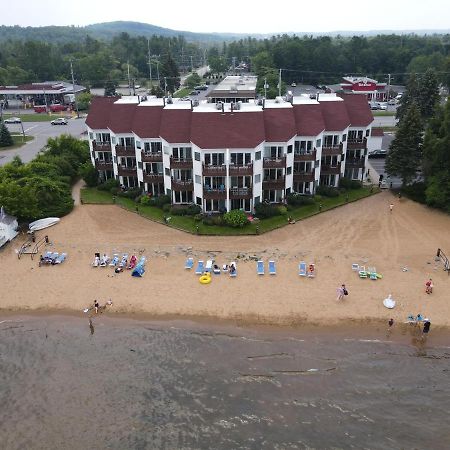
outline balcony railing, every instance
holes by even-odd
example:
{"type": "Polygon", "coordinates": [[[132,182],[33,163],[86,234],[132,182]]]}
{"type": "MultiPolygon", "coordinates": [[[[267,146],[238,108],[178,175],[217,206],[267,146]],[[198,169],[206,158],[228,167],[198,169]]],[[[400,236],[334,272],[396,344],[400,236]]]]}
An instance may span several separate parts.
{"type": "Polygon", "coordinates": [[[142,162],[162,162],[163,160],[163,156],[161,152],[155,153],[146,153],[142,151],[141,154],[141,158],[142,162]]]}
{"type": "Polygon", "coordinates": [[[342,143],[337,146],[323,146],[322,149],[322,154],[323,156],[340,155],[342,152],[342,143]]]}
{"type": "Polygon", "coordinates": [[[176,180],[172,178],[171,184],[172,188],[172,190],[177,191],[193,191],[193,181],[191,180],[176,180]]]}
{"type": "Polygon", "coordinates": [[[252,188],[240,187],[242,188],[230,188],[229,193],[230,200],[231,199],[252,199],[253,195],[252,192],[252,188]]]}
{"type": "Polygon", "coordinates": [[[365,158],[347,158],[346,161],[346,167],[351,167],[360,168],[364,167],[365,158]]]}
{"type": "Polygon", "coordinates": [[[347,149],[366,149],[367,147],[367,139],[365,138],[361,139],[348,139],[347,144],[347,149]]]}
{"type": "Polygon", "coordinates": [[[243,165],[237,164],[230,164],[229,168],[229,172],[230,176],[238,176],[253,175],[253,163],[248,163],[250,164],[241,164],[243,165]]]}
{"type": "Polygon", "coordinates": [[[115,147],[116,155],[119,156],[135,156],[135,150],[134,146],[126,146],[116,145],[115,147]]]}
{"type": "Polygon", "coordinates": [[[321,168],[321,174],[324,175],[336,174],[340,174],[340,163],[336,166],[322,165],[321,168]]]}
{"type": "Polygon", "coordinates": [[[313,182],[314,180],[314,172],[294,172],[293,174],[293,178],[294,182],[313,182]]]}
{"type": "Polygon", "coordinates": [[[92,142],[93,146],[93,150],[96,151],[100,151],[111,152],[112,150],[111,143],[109,142],[98,142],[94,141],[92,142]]]}
{"type": "Polygon", "coordinates": [[[110,161],[97,160],[99,159],[95,160],[95,168],[98,170],[113,170],[113,163],[114,162],[110,161]]]}
{"type": "Polygon", "coordinates": [[[164,183],[164,178],[163,174],[153,173],[148,173],[144,171],[143,174],[143,181],[147,183],[156,183],[154,184],[164,183]]]}
{"type": "Polygon", "coordinates": [[[285,168],[286,166],[286,157],[274,158],[269,157],[265,157],[263,160],[263,168],[285,168]]]}
{"type": "Polygon", "coordinates": [[[192,169],[193,165],[193,163],[192,159],[183,159],[171,157],[170,160],[170,168],[173,169],[192,169]]]}
{"type": "Polygon", "coordinates": [[[285,187],[285,178],[284,176],[276,179],[269,179],[263,180],[262,186],[263,190],[275,190],[284,189],[285,187]]]}
{"type": "Polygon", "coordinates": [[[118,165],[118,175],[121,176],[137,176],[137,170],[136,166],[133,167],[118,165]]]}
{"type": "Polygon", "coordinates": [[[203,175],[206,176],[226,176],[226,166],[224,165],[207,165],[203,164],[203,175]]]}
{"type": "Polygon", "coordinates": [[[226,199],[226,190],[223,188],[219,189],[215,188],[211,188],[204,186],[203,191],[203,195],[204,199],[211,200],[215,200],[226,199]]]}
{"type": "Polygon", "coordinates": [[[303,161],[315,161],[316,157],[316,150],[315,148],[312,152],[308,153],[294,153],[294,162],[303,161]]]}

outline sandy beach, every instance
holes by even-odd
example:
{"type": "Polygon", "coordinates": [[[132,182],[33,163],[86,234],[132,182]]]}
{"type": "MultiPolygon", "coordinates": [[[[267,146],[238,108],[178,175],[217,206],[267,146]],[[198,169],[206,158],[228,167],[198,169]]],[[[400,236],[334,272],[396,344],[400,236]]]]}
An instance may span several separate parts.
{"type": "Polygon", "coordinates": [[[304,323],[319,324],[335,324],[362,321],[386,321],[391,317],[398,322],[404,322],[410,313],[429,317],[434,326],[450,326],[450,277],[434,259],[438,247],[450,254],[450,217],[408,200],[394,198],[388,191],[260,236],[224,237],[193,236],[150,221],[114,206],[76,205],[72,213],[65,217],[55,226],[38,232],[38,237],[48,234],[52,245],[42,249],[68,253],[68,258],[62,265],[38,267],[38,259],[24,254],[19,261],[16,251],[27,236],[19,236],[0,252],[1,311],[73,311],[83,315],[82,310],[98,299],[102,303],[111,298],[115,304],[107,313],[146,314],[156,317],[215,318],[236,321],[240,323],[263,323],[293,325],[304,323]],[[95,252],[143,255],[147,257],[146,274],[141,278],[131,277],[130,270],[116,275],[111,267],[95,268],[91,266],[95,252]],[[210,285],[201,285],[193,272],[183,269],[187,256],[204,260],[214,258],[219,265],[237,260],[238,276],[232,280],[227,274],[214,276],[210,285]],[[352,270],[352,263],[374,266],[384,277],[376,281],[361,279],[352,270]],[[312,279],[298,277],[298,263],[303,260],[316,265],[316,277],[312,279]],[[336,301],[336,289],[344,282],[350,294],[340,302],[336,301]],[[266,274],[258,277],[254,257],[266,261],[266,274]],[[386,309],[381,301],[391,293],[397,305],[393,310],[386,309]],[[269,276],[267,269],[268,259],[276,260],[277,276],[269,276]],[[430,296],[425,293],[424,285],[429,276],[434,280],[434,291],[430,296]],[[389,211],[389,202],[394,202],[393,212],[389,211]]]}

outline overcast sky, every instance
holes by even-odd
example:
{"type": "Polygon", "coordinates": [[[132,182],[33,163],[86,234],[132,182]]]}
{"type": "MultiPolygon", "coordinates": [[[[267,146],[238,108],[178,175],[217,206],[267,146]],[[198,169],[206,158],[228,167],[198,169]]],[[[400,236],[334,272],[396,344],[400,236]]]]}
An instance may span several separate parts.
{"type": "Polygon", "coordinates": [[[78,0],[74,2],[60,2],[53,0],[29,0],[13,1],[1,0],[5,3],[1,9],[0,25],[42,26],[51,25],[80,25],[121,20],[143,22],[167,28],[196,32],[225,32],[248,33],[311,32],[350,30],[362,31],[375,30],[444,29],[450,28],[450,0],[386,0],[337,2],[328,0],[314,1],[289,0],[267,1],[263,4],[263,0],[251,1],[247,0],[235,1],[171,0],[167,1],[155,0],[134,0],[130,2],[116,2],[109,0],[78,0]]]}

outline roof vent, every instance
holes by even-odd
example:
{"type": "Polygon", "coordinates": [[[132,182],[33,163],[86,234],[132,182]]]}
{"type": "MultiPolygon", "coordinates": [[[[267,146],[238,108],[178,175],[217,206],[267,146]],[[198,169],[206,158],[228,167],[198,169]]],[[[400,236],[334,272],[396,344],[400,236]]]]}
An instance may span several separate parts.
{"type": "Polygon", "coordinates": [[[167,98],[167,104],[173,104],[173,100],[171,96],[169,95],[167,98]]]}
{"type": "Polygon", "coordinates": [[[223,102],[220,101],[216,103],[216,108],[217,110],[221,110],[222,108],[223,102]]]}
{"type": "Polygon", "coordinates": [[[195,107],[199,106],[199,101],[198,99],[194,99],[193,102],[193,106],[195,107]]]}

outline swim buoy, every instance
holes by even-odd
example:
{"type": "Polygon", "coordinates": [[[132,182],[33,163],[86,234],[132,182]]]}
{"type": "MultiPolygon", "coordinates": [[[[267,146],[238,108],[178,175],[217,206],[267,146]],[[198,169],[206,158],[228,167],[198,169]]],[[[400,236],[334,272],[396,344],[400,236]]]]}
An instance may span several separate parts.
{"type": "Polygon", "coordinates": [[[199,277],[199,282],[202,284],[209,284],[211,281],[211,275],[208,273],[199,277]]]}

